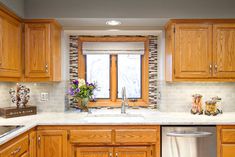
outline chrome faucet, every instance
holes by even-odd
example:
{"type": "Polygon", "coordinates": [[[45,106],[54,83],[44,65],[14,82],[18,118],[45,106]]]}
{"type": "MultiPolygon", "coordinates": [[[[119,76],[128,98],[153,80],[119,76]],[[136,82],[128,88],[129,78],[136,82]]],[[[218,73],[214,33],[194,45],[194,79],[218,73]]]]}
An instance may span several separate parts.
{"type": "Polygon", "coordinates": [[[122,89],[122,96],[121,109],[121,114],[126,114],[126,108],[128,105],[128,100],[126,96],[126,89],[124,86],[122,89]]]}

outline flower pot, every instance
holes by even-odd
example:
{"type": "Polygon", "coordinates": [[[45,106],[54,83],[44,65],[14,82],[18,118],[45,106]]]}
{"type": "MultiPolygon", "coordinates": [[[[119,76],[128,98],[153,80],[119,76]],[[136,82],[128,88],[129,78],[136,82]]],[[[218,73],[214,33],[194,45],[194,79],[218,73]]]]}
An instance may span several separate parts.
{"type": "Polygon", "coordinates": [[[81,98],[83,99],[79,99],[78,106],[79,110],[80,108],[82,112],[88,112],[88,108],[89,98],[81,98]]]}

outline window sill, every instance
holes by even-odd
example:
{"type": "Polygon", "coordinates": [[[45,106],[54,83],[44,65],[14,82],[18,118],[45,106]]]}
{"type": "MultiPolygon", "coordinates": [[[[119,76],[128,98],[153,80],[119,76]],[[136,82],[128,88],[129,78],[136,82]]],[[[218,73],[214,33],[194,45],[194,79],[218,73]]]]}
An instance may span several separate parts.
{"type": "MultiPolygon", "coordinates": [[[[120,107],[121,105],[121,101],[119,98],[118,100],[114,102],[110,100],[101,99],[103,100],[98,100],[95,102],[89,102],[89,105],[87,106],[92,107],[120,107]]],[[[136,102],[132,102],[128,101],[128,105],[131,106],[145,106],[145,107],[149,105],[150,104],[142,99],[138,99],[136,102]]]]}

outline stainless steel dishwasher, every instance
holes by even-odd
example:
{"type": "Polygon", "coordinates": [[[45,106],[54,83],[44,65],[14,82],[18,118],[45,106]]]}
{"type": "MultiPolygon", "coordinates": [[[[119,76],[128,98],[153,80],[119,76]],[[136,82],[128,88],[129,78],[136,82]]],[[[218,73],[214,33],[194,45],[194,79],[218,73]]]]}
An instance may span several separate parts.
{"type": "Polygon", "coordinates": [[[162,143],[161,148],[162,152],[161,150],[162,157],[216,157],[216,127],[214,126],[162,126],[161,131],[162,135],[161,142],[162,143]]]}

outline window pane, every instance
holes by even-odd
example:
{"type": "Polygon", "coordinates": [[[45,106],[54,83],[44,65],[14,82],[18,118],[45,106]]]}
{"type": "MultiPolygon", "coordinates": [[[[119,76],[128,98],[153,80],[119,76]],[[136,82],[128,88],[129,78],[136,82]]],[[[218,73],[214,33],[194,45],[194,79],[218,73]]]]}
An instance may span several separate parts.
{"type": "Polygon", "coordinates": [[[118,98],[121,98],[121,93],[122,87],[126,87],[126,93],[128,98],[141,98],[141,55],[136,55],[120,54],[122,55],[118,55],[118,98]]]}
{"type": "Polygon", "coordinates": [[[95,54],[88,54],[90,55],[86,55],[86,78],[88,82],[96,82],[99,90],[94,92],[94,97],[97,98],[109,98],[110,96],[110,91],[109,93],[110,85],[110,56],[105,54],[93,55],[95,54]]]}

